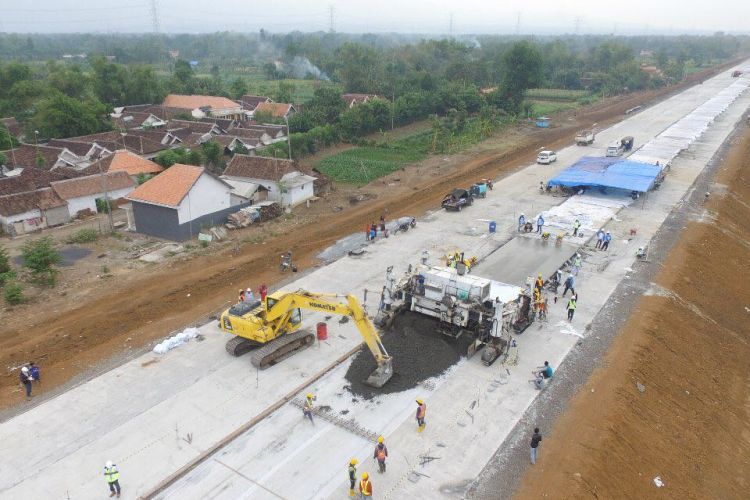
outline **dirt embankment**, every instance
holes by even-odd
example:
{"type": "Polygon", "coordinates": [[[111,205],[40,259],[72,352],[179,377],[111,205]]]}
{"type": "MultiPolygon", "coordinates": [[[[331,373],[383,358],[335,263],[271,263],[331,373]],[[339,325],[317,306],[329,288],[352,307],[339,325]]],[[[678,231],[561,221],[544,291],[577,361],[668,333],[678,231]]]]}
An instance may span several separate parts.
{"type": "MultiPolygon", "coordinates": [[[[532,161],[540,147],[558,149],[570,144],[573,132],[596,122],[603,126],[621,120],[625,111],[636,106],[651,103],[724,69],[728,65],[695,75],[678,86],[609,99],[574,113],[561,115],[560,126],[546,130],[533,128],[509,130],[479,146],[477,150],[449,158],[433,157],[368,185],[366,190],[377,193],[376,199],[335,211],[322,212],[311,222],[261,244],[244,244],[239,250],[200,256],[191,260],[173,262],[162,268],[121,277],[106,289],[97,288],[93,294],[53,307],[40,302],[26,307],[24,315],[11,310],[4,312],[0,329],[0,367],[12,367],[29,360],[40,362],[44,370],[44,392],[59,386],[117,354],[137,350],[170,332],[197,321],[234,298],[239,287],[277,283],[288,277],[278,272],[279,254],[291,248],[301,269],[318,265],[315,255],[343,236],[361,231],[364,225],[385,213],[390,217],[420,215],[437,206],[445,193],[454,188],[484,177],[503,177],[532,161]],[[498,147],[487,152],[487,145],[494,140],[498,147]]],[[[15,372],[5,372],[0,378],[0,410],[23,401],[15,372]]]]}
{"type": "Polygon", "coordinates": [[[656,279],[655,294],[644,296],[609,351],[602,368],[596,370],[543,441],[541,460],[527,472],[515,498],[718,498],[747,498],[750,484],[750,326],[750,173],[747,159],[750,155],[750,130],[732,149],[716,176],[717,185],[706,206],[714,221],[691,222],[656,279]],[[666,485],[658,489],[652,480],[658,475],[666,485]],[[636,384],[645,386],[643,393],[636,384]]]}

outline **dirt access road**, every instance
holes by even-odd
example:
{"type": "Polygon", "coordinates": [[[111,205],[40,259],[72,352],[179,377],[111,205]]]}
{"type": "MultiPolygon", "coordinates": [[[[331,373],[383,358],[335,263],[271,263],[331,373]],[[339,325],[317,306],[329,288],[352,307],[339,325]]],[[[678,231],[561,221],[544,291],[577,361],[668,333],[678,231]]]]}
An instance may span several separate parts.
{"type": "MultiPolygon", "coordinates": [[[[237,251],[229,250],[169,264],[159,269],[125,275],[85,299],[78,295],[76,302],[53,308],[39,302],[26,307],[24,315],[6,309],[0,329],[0,366],[10,368],[30,359],[44,366],[44,391],[84,378],[112,358],[138,352],[151,342],[179,329],[202,320],[234,299],[238,288],[263,283],[278,283],[285,278],[278,270],[279,254],[291,248],[300,269],[320,265],[315,255],[341,237],[363,230],[365,224],[386,212],[389,218],[407,214],[418,216],[437,206],[446,192],[484,177],[493,178],[505,176],[532,161],[540,147],[555,148],[570,144],[574,132],[595,122],[603,126],[620,120],[626,110],[660,100],[730,66],[733,62],[691,77],[678,86],[609,99],[587,108],[558,116],[560,126],[546,130],[524,127],[501,131],[498,136],[479,145],[473,151],[447,158],[433,156],[420,163],[373,182],[364,189],[377,195],[375,199],[333,212],[325,200],[317,203],[315,220],[261,244],[245,244],[237,251]]],[[[24,402],[15,372],[7,371],[0,380],[0,409],[24,402]]]]}
{"type": "Polygon", "coordinates": [[[642,297],[599,368],[579,391],[543,441],[539,463],[528,468],[515,498],[643,498],[746,499],[750,483],[750,384],[748,376],[750,353],[750,266],[750,173],[747,168],[750,151],[750,129],[745,129],[744,137],[735,144],[717,172],[705,213],[696,213],[656,277],[653,293],[642,297]],[[653,480],[658,475],[665,485],[658,489],[653,480]]]}

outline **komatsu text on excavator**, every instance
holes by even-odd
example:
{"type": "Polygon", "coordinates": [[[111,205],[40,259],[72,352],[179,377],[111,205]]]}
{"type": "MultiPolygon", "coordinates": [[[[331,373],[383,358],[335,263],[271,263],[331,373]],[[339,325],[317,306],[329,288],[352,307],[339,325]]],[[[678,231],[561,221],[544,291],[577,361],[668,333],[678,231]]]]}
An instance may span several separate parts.
{"type": "Polygon", "coordinates": [[[391,377],[393,372],[391,358],[387,353],[376,329],[355,297],[351,295],[320,294],[299,290],[295,292],[278,291],[268,295],[264,300],[249,302],[240,302],[223,312],[220,319],[220,329],[235,336],[226,343],[226,350],[234,356],[240,356],[252,350],[251,359],[252,364],[260,369],[269,367],[311,345],[315,338],[311,332],[299,329],[302,321],[300,309],[305,309],[331,313],[351,318],[376,361],[377,367],[365,383],[374,387],[382,387],[391,377]]]}

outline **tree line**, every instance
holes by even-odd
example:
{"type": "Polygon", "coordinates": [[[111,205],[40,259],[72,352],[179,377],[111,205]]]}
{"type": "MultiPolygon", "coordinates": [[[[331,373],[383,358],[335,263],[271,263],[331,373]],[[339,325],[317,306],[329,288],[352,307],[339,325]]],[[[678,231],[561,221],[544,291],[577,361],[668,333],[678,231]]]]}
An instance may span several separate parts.
{"type": "MultiPolygon", "coordinates": [[[[250,78],[236,68],[248,68],[254,78],[282,77],[274,61],[304,61],[316,70],[307,77],[323,78],[313,96],[290,121],[291,129],[306,150],[343,139],[352,140],[369,133],[436,115],[446,116],[449,111],[471,114],[519,114],[522,110],[525,90],[532,87],[583,89],[606,95],[660,86],[681,79],[687,71],[721,61],[750,49],[750,38],[718,34],[708,37],[538,37],[533,39],[499,36],[422,39],[413,35],[357,35],[330,33],[304,33],[271,34],[264,31],[250,34],[220,33],[208,35],[0,35],[0,77],[0,116],[16,116],[26,126],[27,138],[60,138],[99,132],[113,128],[108,115],[115,106],[160,102],[167,93],[210,94],[238,98],[249,90],[250,78]],[[346,110],[339,96],[343,91],[373,94],[383,97],[346,110]],[[61,53],[87,53],[86,59],[60,61],[61,53]],[[655,65],[660,70],[650,75],[640,69],[643,62],[655,65]],[[200,67],[209,69],[198,75],[190,61],[196,57],[200,67]],[[179,58],[170,57],[169,51],[179,50],[179,58]]],[[[281,103],[290,101],[294,84],[279,79],[273,98],[281,103]]]]}

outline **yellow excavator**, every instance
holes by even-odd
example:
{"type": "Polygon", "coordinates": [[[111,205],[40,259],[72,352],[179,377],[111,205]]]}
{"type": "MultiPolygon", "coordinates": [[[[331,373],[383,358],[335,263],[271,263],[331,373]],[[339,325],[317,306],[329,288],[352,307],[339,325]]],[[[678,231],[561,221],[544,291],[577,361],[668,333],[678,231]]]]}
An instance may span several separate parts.
{"type": "Polygon", "coordinates": [[[305,309],[344,316],[351,318],[376,361],[377,367],[364,383],[374,387],[382,387],[391,377],[393,372],[391,358],[387,353],[376,329],[355,297],[351,295],[320,294],[299,290],[295,292],[277,291],[268,295],[265,299],[251,302],[239,302],[222,313],[219,326],[225,332],[235,336],[226,343],[226,350],[234,356],[240,356],[252,350],[251,359],[252,364],[260,369],[265,369],[309,346],[314,342],[315,336],[307,330],[300,330],[302,320],[300,310],[305,309]]]}

